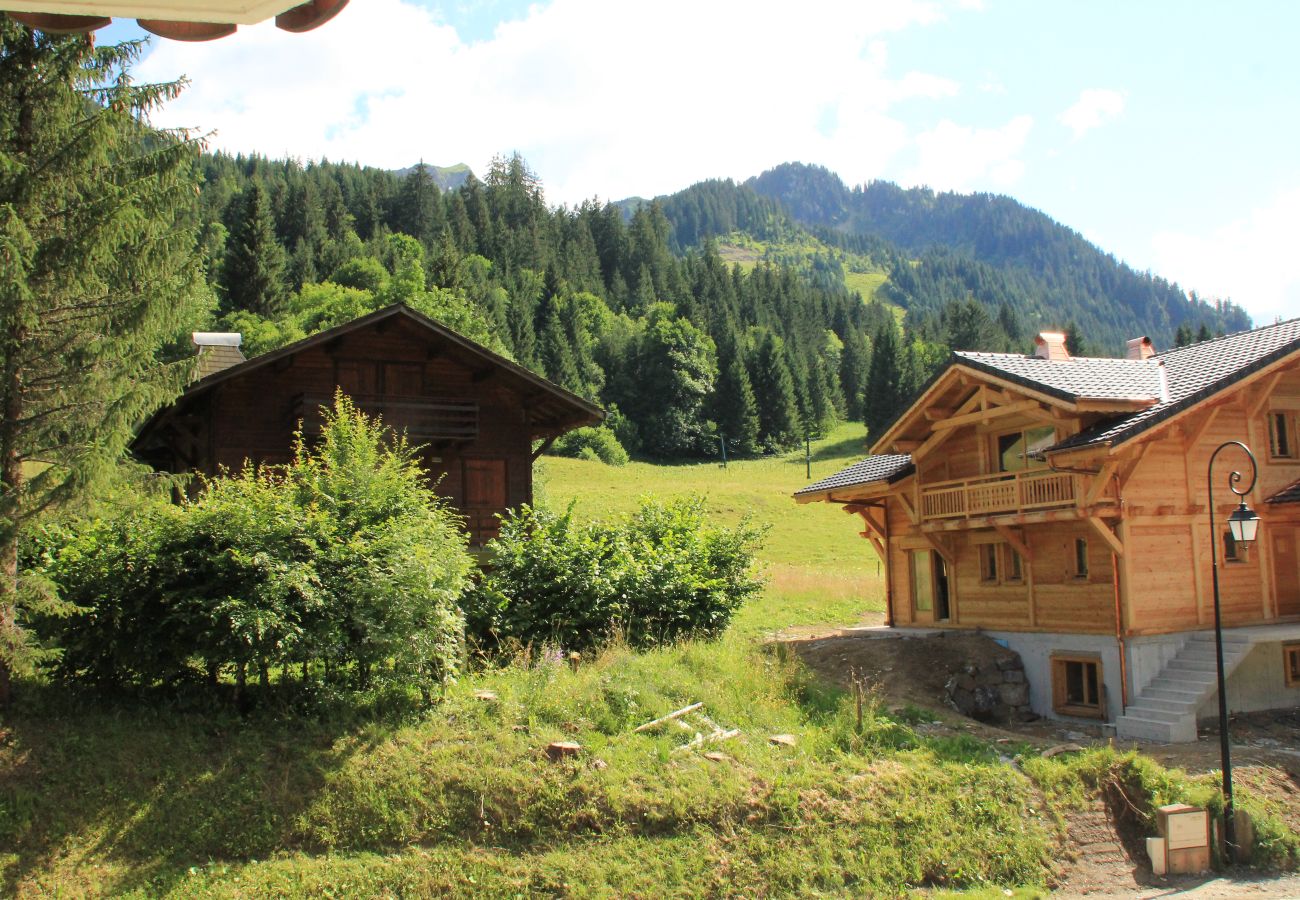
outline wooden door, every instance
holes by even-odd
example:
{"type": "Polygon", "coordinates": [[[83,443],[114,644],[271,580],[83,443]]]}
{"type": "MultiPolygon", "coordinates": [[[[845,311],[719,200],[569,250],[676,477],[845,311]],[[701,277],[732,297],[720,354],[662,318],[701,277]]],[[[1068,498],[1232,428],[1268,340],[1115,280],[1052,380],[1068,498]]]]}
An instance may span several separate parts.
{"type": "Polygon", "coordinates": [[[1300,557],[1297,546],[1298,535],[1295,529],[1277,529],[1272,536],[1272,552],[1277,598],[1278,617],[1291,617],[1300,616],[1300,557]]]}
{"type": "Polygon", "coordinates": [[[508,504],[507,475],[506,460],[498,458],[473,458],[463,460],[463,509],[472,543],[480,545],[497,536],[499,529],[499,515],[505,512],[508,504]]]}

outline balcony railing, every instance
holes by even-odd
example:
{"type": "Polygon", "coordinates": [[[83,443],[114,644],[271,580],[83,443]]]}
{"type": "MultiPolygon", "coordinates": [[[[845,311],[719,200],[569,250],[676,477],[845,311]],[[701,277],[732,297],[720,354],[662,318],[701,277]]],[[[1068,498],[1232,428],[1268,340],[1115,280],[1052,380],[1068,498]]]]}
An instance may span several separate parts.
{"type": "MultiPolygon", "coordinates": [[[[351,398],[358,409],[370,416],[381,416],[385,425],[399,431],[404,431],[414,444],[432,441],[471,441],[477,438],[479,427],[478,401],[471,400],[363,395],[356,395],[351,398]]],[[[319,433],[322,422],[320,408],[333,406],[333,397],[328,395],[299,394],[295,397],[291,412],[293,419],[302,421],[307,434],[319,433]]]]}
{"type": "Polygon", "coordinates": [[[923,519],[949,519],[991,515],[1074,505],[1075,501],[1075,477],[1068,473],[1045,471],[1031,471],[930,483],[921,489],[921,515],[923,519]]]}

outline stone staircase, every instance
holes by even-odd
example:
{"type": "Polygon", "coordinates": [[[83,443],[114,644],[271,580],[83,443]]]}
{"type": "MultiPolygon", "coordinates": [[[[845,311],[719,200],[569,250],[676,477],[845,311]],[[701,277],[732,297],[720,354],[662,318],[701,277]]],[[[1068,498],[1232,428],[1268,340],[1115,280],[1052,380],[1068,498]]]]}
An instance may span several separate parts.
{"type": "MultiPolygon", "coordinates": [[[[1215,642],[1213,632],[1194,634],[1179,652],[1116,720],[1116,735],[1121,738],[1170,742],[1193,742],[1197,739],[1196,712],[1206,700],[1215,694],[1217,687],[1215,642]]],[[[1250,639],[1225,633],[1223,643],[1225,680],[1249,653],[1253,645],[1250,639]]]]}

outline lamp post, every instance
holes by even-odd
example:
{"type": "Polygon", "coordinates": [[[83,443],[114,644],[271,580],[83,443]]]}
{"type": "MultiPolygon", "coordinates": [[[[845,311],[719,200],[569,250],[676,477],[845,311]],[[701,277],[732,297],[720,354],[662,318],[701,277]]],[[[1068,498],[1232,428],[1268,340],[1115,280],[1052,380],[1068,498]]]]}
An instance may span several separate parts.
{"type": "Polygon", "coordinates": [[[1212,550],[1212,574],[1215,624],[1216,658],[1224,813],[1225,854],[1229,864],[1235,863],[1236,837],[1228,724],[1228,711],[1224,670],[1222,624],[1218,564],[1218,549],[1219,537],[1216,530],[1213,494],[1213,465],[1220,452],[1231,446],[1239,447],[1250,460],[1252,473],[1249,485],[1242,489],[1237,486],[1242,479],[1241,472],[1233,470],[1228,479],[1230,490],[1240,498],[1239,507],[1230,514],[1228,522],[1233,539],[1238,545],[1247,546],[1255,540],[1259,523],[1258,515],[1246,505],[1245,496],[1255,487],[1258,471],[1257,462],[1250,449],[1241,441],[1228,441],[1216,448],[1207,464],[1207,488],[1212,550]]]}

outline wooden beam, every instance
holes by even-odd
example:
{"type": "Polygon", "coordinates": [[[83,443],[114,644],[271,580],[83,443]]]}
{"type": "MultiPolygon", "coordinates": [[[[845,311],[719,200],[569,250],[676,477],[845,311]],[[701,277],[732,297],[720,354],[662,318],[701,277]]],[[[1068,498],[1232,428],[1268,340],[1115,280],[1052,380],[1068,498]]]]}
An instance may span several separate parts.
{"type": "Polygon", "coordinates": [[[913,525],[919,524],[919,518],[913,505],[907,498],[905,494],[900,493],[896,496],[913,525]]]}
{"type": "Polygon", "coordinates": [[[1273,374],[1265,383],[1262,387],[1255,402],[1250,405],[1248,413],[1249,418],[1255,418],[1268,403],[1272,392],[1282,377],[1284,373],[1280,371],[1273,374]]]}
{"type": "Polygon", "coordinates": [[[1039,407],[1038,402],[1033,400],[1025,400],[1018,402],[949,418],[931,425],[931,431],[938,431],[960,427],[969,424],[976,424],[989,419],[1004,417],[1018,413],[1024,413],[1039,407]]]}
{"type": "Polygon", "coordinates": [[[932,434],[928,439],[911,452],[913,457],[914,461],[924,457],[946,441],[955,433],[955,429],[946,429],[932,434]]]}
{"type": "Polygon", "coordinates": [[[1122,557],[1124,554],[1124,545],[1109,527],[1099,518],[1095,516],[1087,516],[1086,521],[1093,529],[1108,545],[1116,555],[1122,557]]]}
{"type": "MultiPolygon", "coordinates": [[[[931,534],[922,533],[922,537],[928,545],[946,561],[950,567],[955,568],[955,557],[951,550],[935,536],[931,534]]],[[[951,585],[956,578],[950,577],[950,591],[951,585]]]]}
{"type": "Polygon", "coordinates": [[[1210,409],[1208,413],[1200,423],[1188,429],[1183,442],[1183,450],[1185,455],[1198,443],[1217,418],[1222,406],[1217,406],[1210,409]]]}
{"type": "Polygon", "coordinates": [[[1033,562],[1033,554],[1030,548],[1013,529],[1006,525],[999,523],[993,523],[994,528],[1016,551],[1025,562],[1033,562]]]}
{"type": "Polygon", "coordinates": [[[531,453],[531,461],[536,462],[536,460],[552,446],[557,439],[559,435],[551,435],[543,440],[541,444],[531,453]]]}
{"type": "Polygon", "coordinates": [[[1101,496],[1118,467],[1118,460],[1112,459],[1104,464],[1100,471],[1095,475],[1086,493],[1082,496],[1079,505],[1082,509],[1093,506],[1101,496]]]}
{"type": "Polygon", "coordinates": [[[932,407],[923,410],[923,417],[929,421],[938,421],[949,417],[956,414],[956,410],[952,408],[940,407],[932,407]]]}

